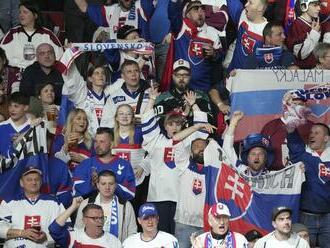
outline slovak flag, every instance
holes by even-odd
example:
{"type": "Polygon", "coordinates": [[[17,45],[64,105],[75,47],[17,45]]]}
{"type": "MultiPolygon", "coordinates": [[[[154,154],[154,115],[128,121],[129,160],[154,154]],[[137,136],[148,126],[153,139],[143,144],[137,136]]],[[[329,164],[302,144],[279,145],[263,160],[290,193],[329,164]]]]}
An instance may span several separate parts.
{"type": "Polygon", "coordinates": [[[298,220],[299,204],[300,200],[301,186],[305,179],[304,174],[298,164],[291,165],[280,171],[273,171],[261,176],[253,177],[248,177],[240,175],[227,163],[215,158],[225,157],[219,153],[220,149],[209,145],[204,152],[204,161],[208,168],[208,172],[205,179],[206,185],[206,194],[204,210],[204,228],[209,231],[208,216],[209,208],[214,204],[221,202],[227,205],[230,211],[230,230],[242,233],[255,229],[264,234],[271,232],[273,229],[271,215],[273,208],[280,206],[287,206],[293,210],[293,214],[292,219],[294,224],[298,220]],[[208,159],[208,154],[213,157],[208,159]]]}

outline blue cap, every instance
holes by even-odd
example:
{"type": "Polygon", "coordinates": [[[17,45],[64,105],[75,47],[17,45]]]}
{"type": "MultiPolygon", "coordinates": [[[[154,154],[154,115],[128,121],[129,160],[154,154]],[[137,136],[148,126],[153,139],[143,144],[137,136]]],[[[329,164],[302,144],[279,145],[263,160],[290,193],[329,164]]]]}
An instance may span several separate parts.
{"type": "Polygon", "coordinates": [[[142,205],[141,205],[139,209],[138,216],[140,218],[144,218],[150,216],[156,216],[154,215],[158,216],[158,212],[154,204],[150,203],[146,203],[142,205]]]}
{"type": "Polygon", "coordinates": [[[241,159],[245,165],[246,163],[247,165],[247,160],[248,154],[251,149],[256,147],[260,147],[265,149],[267,154],[267,161],[266,165],[267,167],[271,165],[274,159],[274,155],[270,140],[265,136],[259,133],[255,133],[257,134],[251,134],[246,137],[243,141],[243,149],[241,153],[241,159]]]}

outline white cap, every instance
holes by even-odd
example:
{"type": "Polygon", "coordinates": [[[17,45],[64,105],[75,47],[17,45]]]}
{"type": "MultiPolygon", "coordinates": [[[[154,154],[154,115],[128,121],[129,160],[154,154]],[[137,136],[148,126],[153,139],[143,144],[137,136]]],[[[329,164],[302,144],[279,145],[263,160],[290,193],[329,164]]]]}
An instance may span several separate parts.
{"type": "Polygon", "coordinates": [[[174,71],[180,68],[184,68],[190,70],[190,66],[189,62],[185,61],[187,60],[180,59],[176,61],[175,62],[173,65],[173,69],[174,71]]]}
{"type": "Polygon", "coordinates": [[[210,214],[215,217],[220,217],[218,216],[224,215],[230,217],[230,212],[228,208],[225,204],[221,203],[219,203],[212,205],[212,206],[209,210],[209,214],[210,214]]]}

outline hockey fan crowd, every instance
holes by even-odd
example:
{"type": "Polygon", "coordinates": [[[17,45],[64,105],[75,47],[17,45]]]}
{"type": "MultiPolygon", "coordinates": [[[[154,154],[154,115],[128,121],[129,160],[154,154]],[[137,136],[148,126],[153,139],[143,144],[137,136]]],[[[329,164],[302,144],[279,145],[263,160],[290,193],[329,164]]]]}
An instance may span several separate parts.
{"type": "Polygon", "coordinates": [[[1,0],[0,8],[0,247],[13,248],[55,247],[196,248],[209,247],[266,248],[330,247],[330,147],[329,110],[330,86],[327,72],[330,68],[330,3],[326,0],[73,0],[60,1],[1,0]],[[274,117],[259,128],[253,125],[263,120],[261,110],[268,81],[260,78],[265,72],[295,75],[325,75],[315,88],[288,87],[268,97],[281,108],[281,113],[262,113],[274,117]],[[251,85],[249,93],[238,90],[251,70],[255,81],[263,81],[262,87],[251,85]],[[313,117],[312,103],[326,108],[323,119],[313,117]],[[61,6],[59,11],[48,10],[52,4],[61,6]],[[236,87],[227,86],[235,80],[236,87]]]}

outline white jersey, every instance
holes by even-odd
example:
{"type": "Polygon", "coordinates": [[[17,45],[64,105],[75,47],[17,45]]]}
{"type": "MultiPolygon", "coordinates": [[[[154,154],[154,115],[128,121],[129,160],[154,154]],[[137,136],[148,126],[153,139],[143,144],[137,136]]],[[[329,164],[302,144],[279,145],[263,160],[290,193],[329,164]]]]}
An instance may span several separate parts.
{"type": "MultiPolygon", "coordinates": [[[[138,100],[141,93],[138,89],[136,92],[131,93],[127,88],[125,82],[120,89],[118,89],[109,96],[105,105],[101,121],[101,126],[104,127],[114,128],[114,119],[115,113],[119,105],[126,104],[128,104],[133,108],[134,112],[136,111],[138,100]]],[[[140,113],[143,113],[149,99],[149,89],[145,89],[140,109],[140,113]]],[[[135,117],[139,118],[139,115],[135,115],[135,117]]]]}
{"type": "Polygon", "coordinates": [[[122,11],[122,10],[119,4],[113,4],[110,6],[102,6],[101,9],[102,14],[102,18],[104,18],[106,23],[107,24],[110,36],[110,39],[116,39],[117,37],[117,32],[119,28],[125,25],[131,25],[135,27],[139,27],[139,19],[142,18],[146,23],[148,19],[141,5],[141,4],[140,0],[137,0],[134,5],[135,6],[128,11],[122,11]]]}
{"type": "Polygon", "coordinates": [[[110,93],[112,89],[111,88],[121,87],[122,83],[123,82],[119,82],[105,88],[101,95],[98,95],[87,87],[87,85],[83,78],[78,71],[74,63],[70,68],[67,74],[62,74],[64,83],[62,90],[62,95],[67,95],[74,104],[76,108],[81,108],[86,112],[89,124],[88,127],[89,133],[94,137],[97,129],[101,120],[104,106],[105,106],[106,100],[110,93]]]}
{"type": "Polygon", "coordinates": [[[299,237],[296,233],[292,233],[289,239],[281,241],[277,240],[274,234],[274,232],[272,232],[257,241],[254,247],[255,248],[265,248],[263,247],[270,248],[308,248],[310,247],[306,240],[303,239],[299,237]]]}
{"type": "Polygon", "coordinates": [[[15,199],[7,202],[2,200],[0,207],[0,238],[5,239],[9,229],[26,229],[31,228],[34,226],[41,226],[41,231],[45,232],[47,236],[47,240],[42,244],[38,244],[28,239],[18,238],[7,240],[4,245],[4,248],[20,247],[37,248],[45,247],[54,243],[48,231],[48,227],[60,213],[64,211],[64,206],[57,202],[55,198],[49,195],[41,194],[38,199],[33,202],[28,199],[23,194],[15,199]]]}
{"type": "Polygon", "coordinates": [[[55,51],[55,55],[57,60],[62,56],[63,52],[60,41],[55,34],[51,31],[43,27],[38,29],[34,32],[25,32],[22,26],[17,26],[17,27],[10,29],[3,39],[2,39],[0,47],[4,49],[6,53],[8,60],[8,64],[11,66],[20,68],[24,69],[28,66],[32,64],[36,61],[36,49],[40,44],[44,43],[48,43],[53,47],[55,51]]]}
{"type": "Polygon", "coordinates": [[[141,237],[142,234],[140,233],[135,234],[127,238],[123,243],[123,248],[156,248],[160,247],[167,248],[179,248],[178,241],[173,235],[162,231],[158,231],[158,232],[156,236],[153,240],[149,241],[143,241],[141,237]]]}
{"type": "MultiPolygon", "coordinates": [[[[180,158],[180,160],[189,160],[191,142],[197,138],[201,138],[205,139],[209,134],[198,131],[189,136],[181,142],[176,143],[171,139],[165,136],[161,131],[153,109],[151,109],[142,115],[142,124],[143,142],[142,146],[148,153],[150,161],[150,174],[149,187],[147,201],[152,201],[156,202],[163,201],[171,201],[178,202],[179,174],[185,168],[178,168],[175,163],[176,157],[176,150],[184,149],[187,151],[181,156],[187,156],[184,158],[180,158]]],[[[207,122],[207,115],[203,112],[199,111],[194,113],[194,122],[207,122]]]]}
{"type": "Polygon", "coordinates": [[[175,217],[175,221],[182,224],[200,227],[203,227],[203,212],[206,193],[205,176],[206,169],[202,164],[200,168],[193,162],[191,162],[186,170],[181,174],[180,179],[180,186],[178,187],[179,195],[177,204],[175,217]]]}
{"type": "MultiPolygon", "coordinates": [[[[230,233],[234,236],[232,239],[234,243],[235,241],[235,246],[233,243],[231,246],[227,245],[228,246],[225,245],[227,239],[214,239],[210,233],[211,232],[206,232],[196,237],[194,248],[195,247],[208,247],[215,248],[230,247],[243,248],[247,248],[248,246],[248,242],[245,237],[241,234],[236,232],[232,232],[230,233]],[[211,246],[206,246],[209,245],[211,246]]],[[[283,248],[280,245],[279,247],[283,248]]]]}

